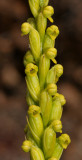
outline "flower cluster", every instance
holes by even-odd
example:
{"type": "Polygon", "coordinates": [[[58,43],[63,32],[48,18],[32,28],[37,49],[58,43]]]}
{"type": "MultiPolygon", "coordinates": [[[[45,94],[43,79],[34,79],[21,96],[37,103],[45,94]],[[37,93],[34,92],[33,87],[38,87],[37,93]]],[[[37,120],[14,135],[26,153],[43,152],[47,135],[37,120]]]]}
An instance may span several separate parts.
{"type": "Polygon", "coordinates": [[[24,62],[26,78],[27,92],[26,98],[28,106],[29,106],[27,120],[27,124],[25,129],[26,139],[23,143],[22,145],[22,149],[26,152],[30,152],[30,156],[32,160],[59,160],[62,154],[64,148],[65,150],[71,141],[70,138],[68,134],[62,134],[62,124],[61,119],[63,108],[63,106],[66,102],[64,96],[58,93],[57,92],[57,82],[62,74],[63,74],[63,69],[62,65],[58,64],[57,63],[56,59],[55,59],[57,55],[57,50],[58,49],[54,48],[55,44],[55,40],[59,34],[59,30],[57,26],[55,25],[51,25],[51,26],[47,28],[47,19],[49,19],[51,23],[52,22],[53,22],[52,16],[54,13],[54,9],[52,6],[48,6],[48,4],[49,0],[28,0],[31,11],[34,17],[35,18],[30,18],[26,21],[28,22],[23,23],[21,27],[22,35],[26,35],[29,34],[29,38],[30,48],[26,53],[24,57],[24,62]],[[50,66],[51,61],[53,61],[54,66],[50,66]],[[59,132],[61,136],[57,136],[57,132],[59,132]]]}

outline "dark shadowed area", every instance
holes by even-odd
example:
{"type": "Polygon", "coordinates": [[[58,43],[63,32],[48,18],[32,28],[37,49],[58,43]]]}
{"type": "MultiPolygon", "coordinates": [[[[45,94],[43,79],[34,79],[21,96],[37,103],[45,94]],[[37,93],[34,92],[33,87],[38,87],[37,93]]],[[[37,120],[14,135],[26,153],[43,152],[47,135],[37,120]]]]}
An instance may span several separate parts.
{"type": "MultiPolygon", "coordinates": [[[[26,115],[28,106],[27,106],[25,98],[26,92],[26,86],[24,76],[23,56],[28,49],[29,43],[27,36],[21,37],[21,32],[20,30],[22,22],[24,22],[30,17],[32,17],[28,4],[28,0],[0,0],[0,160],[29,160],[29,155],[23,152],[21,148],[22,141],[24,140],[24,129],[26,122],[26,115]]],[[[63,94],[66,98],[67,102],[64,107],[62,120],[63,124],[63,133],[68,133],[70,136],[72,141],[70,145],[67,149],[62,156],[61,160],[82,160],[82,101],[82,59],[82,0],[50,0],[49,4],[53,6],[55,11],[54,17],[54,24],[58,26],[60,31],[60,35],[56,40],[56,47],[58,51],[57,62],[64,66],[64,74],[60,79],[58,83],[58,92],[63,94]]],[[[50,25],[49,21],[47,25],[50,25]]]]}

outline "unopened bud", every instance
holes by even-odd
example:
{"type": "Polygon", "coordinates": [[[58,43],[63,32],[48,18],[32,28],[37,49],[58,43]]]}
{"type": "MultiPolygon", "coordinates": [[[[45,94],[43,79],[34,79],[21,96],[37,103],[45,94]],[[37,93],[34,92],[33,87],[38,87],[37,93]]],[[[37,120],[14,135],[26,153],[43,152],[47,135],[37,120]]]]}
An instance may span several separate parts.
{"type": "Polygon", "coordinates": [[[23,35],[27,35],[31,30],[31,25],[29,23],[25,22],[21,25],[22,36],[23,35]]]}
{"type": "Polygon", "coordinates": [[[25,140],[22,145],[23,146],[21,146],[24,152],[29,152],[32,146],[32,145],[31,141],[25,140]]]}

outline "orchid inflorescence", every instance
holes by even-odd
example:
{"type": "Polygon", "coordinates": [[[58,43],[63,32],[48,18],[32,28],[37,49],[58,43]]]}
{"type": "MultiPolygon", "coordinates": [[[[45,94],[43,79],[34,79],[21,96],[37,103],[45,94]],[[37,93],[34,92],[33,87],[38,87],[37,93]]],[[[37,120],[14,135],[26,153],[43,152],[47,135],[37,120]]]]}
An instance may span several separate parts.
{"type": "Polygon", "coordinates": [[[51,25],[51,26],[47,28],[47,19],[49,19],[53,24],[53,20],[51,16],[54,14],[54,9],[52,6],[48,6],[49,0],[28,0],[31,11],[34,17],[35,18],[29,18],[26,23],[25,21],[21,27],[22,35],[26,35],[29,34],[29,38],[30,48],[26,53],[24,57],[24,62],[26,78],[27,92],[26,98],[28,106],[29,106],[27,120],[27,124],[24,131],[25,131],[25,140],[22,145],[22,149],[26,152],[30,152],[30,156],[31,160],[59,160],[62,154],[63,150],[67,148],[71,141],[69,135],[67,134],[62,134],[62,124],[61,119],[63,108],[63,106],[66,102],[65,97],[61,94],[57,93],[57,86],[56,84],[63,73],[63,67],[61,64],[57,64],[57,62],[55,58],[57,55],[57,50],[58,49],[54,48],[55,43],[55,40],[59,34],[59,30],[57,26],[55,25],[51,25]],[[53,62],[54,66],[50,66],[51,61],[53,62]],[[57,134],[58,131],[61,135],[59,137],[57,134]]]}

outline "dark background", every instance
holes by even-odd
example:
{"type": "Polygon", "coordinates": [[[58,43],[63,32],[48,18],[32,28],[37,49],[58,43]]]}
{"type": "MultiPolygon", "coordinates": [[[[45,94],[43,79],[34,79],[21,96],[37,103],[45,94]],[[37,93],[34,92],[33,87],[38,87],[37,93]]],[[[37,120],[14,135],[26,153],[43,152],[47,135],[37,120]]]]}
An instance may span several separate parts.
{"type": "MultiPolygon", "coordinates": [[[[20,30],[22,22],[26,21],[30,17],[32,16],[29,8],[27,0],[0,0],[0,89],[1,87],[0,94],[0,160],[27,160],[28,155],[21,150],[21,145],[24,138],[24,134],[23,130],[25,126],[26,122],[26,116],[27,106],[25,98],[26,91],[26,87],[24,75],[23,57],[28,48],[28,37],[21,37],[21,32],[20,30]]],[[[82,0],[50,0],[50,4],[54,7],[55,12],[54,17],[54,24],[58,26],[60,31],[60,35],[56,40],[56,47],[58,51],[57,61],[64,66],[64,73],[59,82],[58,83],[58,92],[64,94],[65,98],[66,96],[67,103],[64,107],[63,115],[62,119],[63,125],[63,132],[69,134],[72,140],[71,144],[68,148],[64,153],[61,160],[82,160],[82,115],[81,117],[82,109],[82,99],[81,95],[82,77],[82,52],[81,54],[82,46],[82,0]]],[[[50,25],[49,21],[47,25],[50,25]]]]}

